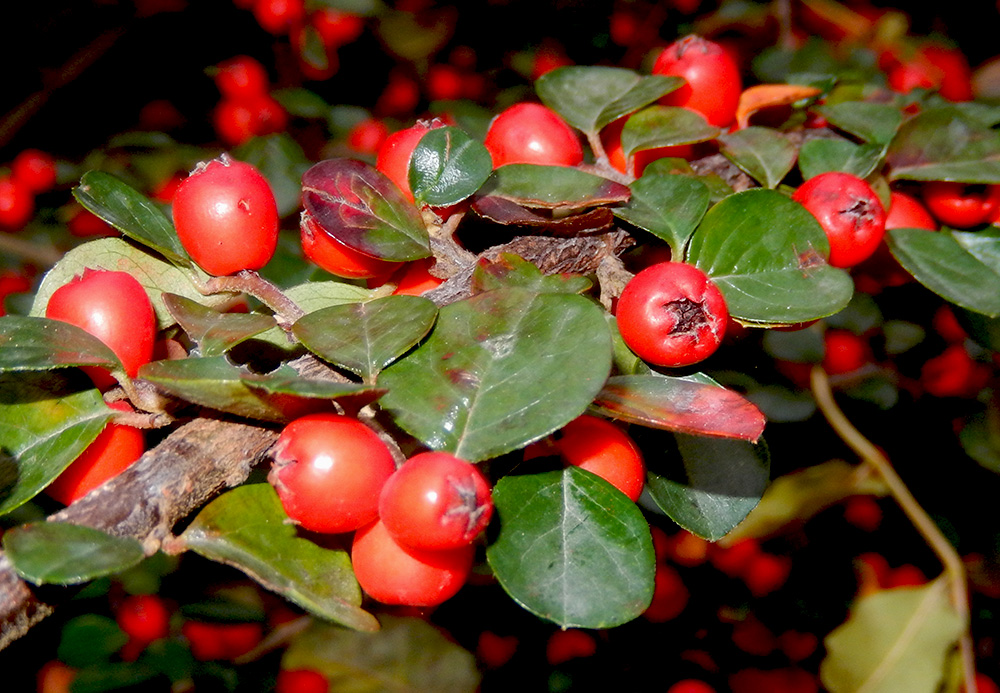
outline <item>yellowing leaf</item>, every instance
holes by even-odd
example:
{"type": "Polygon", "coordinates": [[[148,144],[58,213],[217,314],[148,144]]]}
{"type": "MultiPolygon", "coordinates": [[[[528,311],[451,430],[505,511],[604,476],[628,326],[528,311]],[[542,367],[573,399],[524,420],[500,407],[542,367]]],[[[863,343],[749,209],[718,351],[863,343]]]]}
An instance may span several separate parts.
{"type": "Polygon", "coordinates": [[[939,689],[950,653],[966,625],[949,602],[949,590],[945,578],[939,578],[923,586],[882,590],[857,600],[847,621],[829,634],[825,640],[827,655],[820,667],[821,682],[830,693],[933,693],[939,689]]]}
{"type": "Polygon", "coordinates": [[[749,87],[743,91],[740,97],[736,114],[737,128],[741,129],[748,126],[750,117],[756,112],[765,108],[792,104],[803,99],[814,97],[821,93],[820,89],[806,86],[777,84],[763,84],[749,87]]]}

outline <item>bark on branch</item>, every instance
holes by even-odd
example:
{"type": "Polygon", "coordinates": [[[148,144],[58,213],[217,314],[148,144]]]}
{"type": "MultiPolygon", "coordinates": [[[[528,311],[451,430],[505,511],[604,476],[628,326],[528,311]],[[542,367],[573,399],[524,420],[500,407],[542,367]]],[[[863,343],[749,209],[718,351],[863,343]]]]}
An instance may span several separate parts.
{"type": "MultiPolygon", "coordinates": [[[[97,528],[115,535],[132,537],[141,541],[148,556],[154,554],[176,525],[220,492],[245,481],[253,467],[264,460],[277,435],[277,431],[245,423],[204,418],[199,418],[181,426],[121,474],[48,519],[97,528]]],[[[48,587],[39,589],[20,579],[6,556],[0,550],[0,650],[27,633],[30,628],[52,613],[59,602],[72,596],[73,590],[48,587]]]]}

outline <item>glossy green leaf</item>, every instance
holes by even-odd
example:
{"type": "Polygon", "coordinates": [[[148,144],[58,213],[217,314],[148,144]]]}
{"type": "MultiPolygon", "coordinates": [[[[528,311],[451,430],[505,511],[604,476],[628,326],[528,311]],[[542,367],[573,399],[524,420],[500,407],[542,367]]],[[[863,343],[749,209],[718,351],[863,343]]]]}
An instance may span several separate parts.
{"type": "Polygon", "coordinates": [[[129,637],[118,625],[114,619],[96,614],[84,614],[71,619],[63,626],[56,655],[59,660],[68,666],[79,669],[103,661],[107,661],[128,642],[129,637]]]}
{"type": "Polygon", "coordinates": [[[453,205],[469,197],[477,191],[489,177],[493,169],[490,153],[482,143],[472,138],[459,128],[448,126],[429,130],[419,141],[412,153],[409,166],[409,185],[417,202],[437,207],[453,205]]]}
{"type": "Polygon", "coordinates": [[[379,627],[373,615],[361,609],[361,591],[355,579],[347,552],[323,548],[309,540],[298,536],[295,526],[289,522],[276,493],[270,483],[241,485],[218,497],[201,511],[180,537],[186,547],[209,559],[238,568],[265,587],[319,617],[358,630],[373,631],[379,627]]]}
{"type": "Polygon", "coordinates": [[[321,230],[353,249],[368,255],[390,261],[406,261],[430,256],[429,238],[422,219],[418,210],[389,178],[369,164],[351,159],[328,159],[311,166],[302,176],[302,205],[321,230]]]}
{"type": "Polygon", "coordinates": [[[105,693],[109,691],[118,691],[145,685],[147,690],[155,690],[156,685],[163,686],[168,684],[167,678],[154,681],[157,677],[167,673],[158,670],[150,664],[148,657],[133,662],[117,661],[93,663],[77,671],[72,683],[71,693],[105,693]]]}
{"type": "Polygon", "coordinates": [[[42,317],[2,316],[0,320],[0,372],[38,370],[76,366],[100,366],[119,370],[123,368],[119,359],[101,340],[75,325],[42,317]]]}
{"type": "Polygon", "coordinates": [[[719,136],[720,130],[708,124],[704,117],[693,111],[681,107],[651,106],[629,117],[622,130],[621,140],[623,152],[628,156],[642,150],[708,141],[719,136]]]}
{"type": "Polygon", "coordinates": [[[222,313],[185,297],[165,292],[162,296],[167,309],[194,343],[198,345],[197,355],[206,356],[219,355],[241,342],[276,326],[274,318],[264,314],[222,313]]]}
{"type": "Polygon", "coordinates": [[[121,239],[115,238],[103,238],[82,244],[67,252],[54,267],[46,273],[35,295],[30,314],[34,316],[44,316],[47,303],[52,293],[88,268],[127,272],[141,284],[149,297],[155,311],[159,330],[172,325],[175,321],[161,298],[164,292],[180,295],[208,306],[222,305],[231,300],[234,294],[223,294],[204,296],[196,289],[187,272],[121,239]]]}
{"type": "Polygon", "coordinates": [[[788,139],[773,129],[757,126],[749,126],[735,132],[718,136],[720,152],[734,164],[766,188],[775,188],[795,166],[797,152],[795,145],[788,139]]]}
{"type": "Polygon", "coordinates": [[[112,175],[101,171],[89,171],[82,176],[80,183],[73,191],[73,195],[81,205],[116,228],[127,236],[159,253],[172,262],[190,266],[191,260],[179,240],[171,222],[157,205],[142,194],[112,175]]]}
{"type": "Polygon", "coordinates": [[[653,595],[654,557],[648,523],[637,506],[618,490],[592,473],[572,466],[560,471],[526,475],[506,475],[494,486],[493,497],[500,525],[499,535],[487,549],[487,559],[498,581],[507,593],[528,611],[565,627],[608,628],[625,623],[640,615],[648,606],[653,595]]]}
{"type": "Polygon", "coordinates": [[[885,146],[874,144],[858,145],[848,141],[829,139],[815,139],[804,143],[800,151],[798,161],[803,179],[808,179],[825,172],[834,171],[849,173],[860,178],[865,178],[878,168],[886,151],[885,146]]]}
{"type": "Polygon", "coordinates": [[[114,536],[98,529],[60,522],[38,522],[18,526],[5,532],[2,541],[5,552],[19,576],[37,585],[46,584],[72,585],[117,573],[138,564],[144,557],[141,543],[134,538],[114,536]]]}
{"type": "Polygon", "coordinates": [[[285,291],[286,296],[307,314],[327,307],[368,300],[378,296],[373,290],[341,281],[311,281],[291,287],[285,291]]]}
{"type": "Polygon", "coordinates": [[[496,169],[477,195],[481,197],[497,197],[531,208],[577,210],[595,206],[626,202],[630,193],[627,186],[575,168],[563,166],[548,166],[532,164],[509,164],[496,169]]]}
{"type": "Polygon", "coordinates": [[[650,104],[684,84],[682,79],[674,76],[654,75],[641,75],[630,69],[606,66],[563,66],[547,72],[535,82],[536,92],[544,104],[556,112],[571,125],[584,132],[595,133],[611,122],[650,104]]]}
{"type": "Polygon", "coordinates": [[[43,372],[0,374],[0,515],[8,513],[33,497],[47,485],[90,445],[111,417],[112,412],[88,377],[76,371],[47,371],[43,372]]]}
{"type": "Polygon", "coordinates": [[[313,623],[292,641],[282,655],[281,667],[285,669],[310,669],[321,672],[340,690],[352,693],[414,693],[418,691],[441,693],[477,693],[481,677],[474,655],[461,647],[432,623],[422,618],[405,618],[384,614],[379,616],[382,627],[378,633],[362,633],[318,622],[313,623]]]}
{"type": "Polygon", "coordinates": [[[267,179],[273,192],[280,217],[285,217],[297,212],[301,204],[301,182],[303,173],[309,168],[310,162],[302,148],[288,133],[282,132],[259,137],[254,137],[232,151],[233,157],[256,167],[267,179]]]}
{"type": "Polygon", "coordinates": [[[570,274],[545,275],[533,264],[512,253],[502,253],[496,260],[491,262],[480,260],[473,271],[472,282],[473,294],[508,287],[518,287],[538,293],[565,293],[574,294],[583,293],[591,288],[592,282],[582,275],[570,274]]]}
{"type": "Polygon", "coordinates": [[[433,326],[437,313],[437,306],[430,300],[414,296],[391,296],[366,302],[352,303],[326,308],[306,315],[294,324],[293,333],[309,350],[326,360],[358,374],[367,382],[372,382],[383,369],[423,339],[433,326]]]}
{"type": "Polygon", "coordinates": [[[611,363],[611,341],[602,308],[584,297],[567,294],[536,294],[516,287],[488,292],[443,307],[430,337],[419,348],[381,373],[378,383],[389,391],[380,402],[403,428],[434,450],[445,450],[475,463],[519,448],[554,431],[584,412],[609,375],[611,363]]]}
{"type": "Polygon", "coordinates": [[[756,444],[735,440],[674,434],[674,450],[669,449],[669,438],[658,438],[666,449],[659,459],[652,461],[647,457],[648,472],[646,489],[657,505],[680,526],[708,540],[718,540],[739,524],[759,502],[768,484],[770,473],[770,460],[767,446],[763,442],[756,444]]]}
{"type": "Polygon", "coordinates": [[[692,434],[755,441],[763,434],[765,420],[760,410],[748,400],[732,390],[712,384],[701,383],[686,379],[655,375],[611,376],[592,404],[597,411],[610,417],[655,428],[692,434]]]}
{"type": "MultiPolygon", "coordinates": [[[[992,317],[1000,316],[1000,265],[986,265],[959,242],[957,232],[931,232],[921,229],[891,229],[885,237],[894,258],[924,286],[958,306],[992,317]]],[[[978,253],[980,257],[987,257],[981,249],[978,253]]]]}
{"type": "Polygon", "coordinates": [[[614,215],[647,231],[667,242],[676,257],[682,257],[687,242],[709,207],[710,195],[708,188],[700,179],[683,175],[652,175],[646,174],[629,185],[632,192],[627,204],[613,208],[614,215]]]}
{"type": "Polygon", "coordinates": [[[140,369],[140,377],[155,383],[158,387],[175,396],[207,408],[255,419],[284,422],[315,410],[330,409],[328,401],[341,397],[370,393],[372,388],[356,384],[303,378],[296,375],[286,366],[273,373],[265,375],[254,374],[233,364],[224,356],[192,357],[180,360],[151,362],[140,369]],[[277,392],[269,392],[268,383],[283,385],[277,392]]]}
{"type": "Polygon", "coordinates": [[[808,321],[835,313],[847,305],[853,293],[853,282],[848,272],[829,266],[825,260],[829,252],[828,240],[815,218],[800,204],[773,190],[753,189],[729,196],[710,209],[690,241],[687,260],[702,269],[716,282],[726,299],[731,317],[760,324],[789,324],[808,321]]]}
{"type": "Polygon", "coordinates": [[[960,433],[960,441],[965,452],[980,465],[996,474],[1000,474],[1000,417],[995,407],[990,406],[986,410],[975,415],[966,422],[960,433]]]}
{"type": "Polygon", "coordinates": [[[942,106],[925,110],[904,123],[889,148],[887,159],[890,181],[903,180],[933,181],[938,180],[978,183],[1000,183],[1000,134],[954,106],[942,106]]]}
{"type": "Polygon", "coordinates": [[[962,634],[965,624],[951,603],[951,592],[946,578],[941,577],[924,585],[878,591],[855,600],[847,621],[824,638],[827,654],[820,666],[820,676],[824,687],[832,693],[852,693],[860,691],[875,693],[933,693],[939,690],[949,656],[962,634]]]}
{"type": "Polygon", "coordinates": [[[903,121],[903,116],[899,108],[893,105],[859,101],[846,101],[840,103],[821,106],[816,109],[830,124],[867,142],[879,145],[885,145],[891,142],[903,121]]]}

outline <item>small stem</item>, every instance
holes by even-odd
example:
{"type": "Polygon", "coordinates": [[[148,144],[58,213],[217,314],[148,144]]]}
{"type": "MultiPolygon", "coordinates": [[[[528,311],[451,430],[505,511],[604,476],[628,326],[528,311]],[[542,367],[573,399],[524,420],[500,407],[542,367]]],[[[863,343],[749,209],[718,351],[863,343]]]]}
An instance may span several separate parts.
{"type": "Polygon", "coordinates": [[[304,315],[304,311],[292,301],[275,285],[261,277],[257,272],[250,270],[243,270],[233,275],[214,277],[205,282],[199,289],[203,294],[226,293],[245,293],[255,297],[274,312],[275,319],[284,330],[288,331],[295,322],[304,315]]]}
{"type": "Polygon", "coordinates": [[[833,429],[841,438],[861,459],[881,476],[895,501],[940,561],[949,584],[953,606],[966,627],[958,645],[962,663],[966,693],[976,693],[975,672],[975,657],[968,628],[970,617],[966,574],[963,562],[957,551],[922,507],[896,472],[891,463],[873,444],[858,431],[838,406],[834,398],[826,372],[819,365],[811,371],[811,387],[818,406],[833,429]]]}
{"type": "Polygon", "coordinates": [[[45,267],[49,267],[57,263],[62,257],[63,253],[50,245],[36,244],[12,234],[0,233],[0,255],[9,256],[16,256],[45,267]]]}

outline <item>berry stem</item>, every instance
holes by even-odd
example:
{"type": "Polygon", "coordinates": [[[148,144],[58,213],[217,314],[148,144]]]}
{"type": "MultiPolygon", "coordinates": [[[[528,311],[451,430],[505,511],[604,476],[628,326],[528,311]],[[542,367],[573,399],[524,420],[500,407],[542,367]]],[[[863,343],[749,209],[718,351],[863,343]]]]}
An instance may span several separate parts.
{"type": "Polygon", "coordinates": [[[233,275],[223,276],[217,276],[210,279],[199,289],[203,294],[226,293],[244,293],[255,297],[274,312],[274,316],[280,327],[286,331],[290,330],[291,326],[305,313],[275,285],[260,276],[255,270],[243,270],[233,275]]]}
{"type": "Polygon", "coordinates": [[[13,234],[1,233],[0,238],[0,255],[17,257],[47,267],[53,266],[62,258],[63,254],[59,249],[47,244],[37,244],[13,234]]]}
{"type": "Polygon", "coordinates": [[[815,366],[811,373],[811,387],[818,406],[833,429],[848,446],[868,465],[876,470],[886,484],[892,497],[940,561],[949,584],[953,606],[966,627],[958,644],[962,665],[964,682],[968,693],[977,693],[975,678],[975,657],[968,625],[970,618],[966,573],[961,557],[933,520],[920,505],[897,473],[888,459],[866,438],[858,431],[838,406],[834,398],[827,374],[821,367],[815,366]]]}

